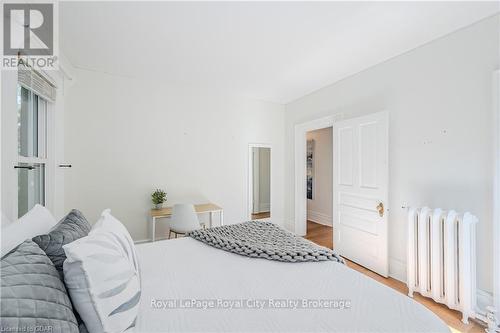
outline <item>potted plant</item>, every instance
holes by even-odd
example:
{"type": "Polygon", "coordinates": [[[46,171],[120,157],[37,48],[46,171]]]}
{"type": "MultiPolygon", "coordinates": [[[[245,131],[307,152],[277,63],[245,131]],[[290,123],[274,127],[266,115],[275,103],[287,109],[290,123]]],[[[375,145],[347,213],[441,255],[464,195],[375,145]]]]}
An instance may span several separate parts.
{"type": "Polygon", "coordinates": [[[155,209],[160,209],[163,207],[163,203],[165,203],[167,199],[167,197],[166,192],[160,189],[156,189],[152,194],[151,196],[152,198],[152,202],[154,205],[155,209]]]}

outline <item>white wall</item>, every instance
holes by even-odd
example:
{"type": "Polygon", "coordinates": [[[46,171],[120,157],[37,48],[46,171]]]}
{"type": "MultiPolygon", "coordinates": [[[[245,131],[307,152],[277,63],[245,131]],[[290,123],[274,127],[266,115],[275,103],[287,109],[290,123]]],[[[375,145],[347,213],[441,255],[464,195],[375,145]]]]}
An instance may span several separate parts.
{"type": "MultiPolygon", "coordinates": [[[[66,178],[66,209],[77,207],[94,223],[102,210],[108,207],[123,222],[136,240],[149,238],[147,220],[148,212],[151,207],[150,194],[155,187],[166,189],[169,204],[177,202],[200,202],[211,201],[224,207],[225,223],[235,223],[247,220],[248,143],[268,143],[273,145],[272,159],[273,177],[272,184],[273,220],[282,224],[284,213],[283,201],[284,119],[284,106],[203,91],[195,91],[189,87],[161,85],[154,83],[82,70],[74,70],[75,81],[66,98],[65,132],[67,161],[73,165],[66,178]]],[[[166,232],[161,226],[157,232],[158,238],[166,232]]]]}
{"type": "Polygon", "coordinates": [[[389,249],[391,274],[405,279],[406,245],[406,212],[400,207],[405,203],[416,206],[427,205],[433,207],[452,208],[462,211],[470,211],[479,217],[478,234],[478,287],[487,291],[492,292],[492,190],[493,158],[491,153],[493,141],[492,120],[492,72],[499,67],[499,16],[497,15],[355,75],[304,97],[286,106],[286,188],[286,215],[290,230],[294,219],[294,165],[293,161],[294,125],[331,114],[341,113],[347,118],[384,110],[390,112],[389,183],[389,249]]]}
{"type": "Polygon", "coordinates": [[[332,216],[333,194],[332,190],[333,182],[333,158],[332,135],[332,127],[321,129],[307,132],[306,136],[307,140],[314,140],[314,173],[313,196],[312,200],[307,199],[307,219],[319,223],[327,225],[333,225],[332,216]]]}

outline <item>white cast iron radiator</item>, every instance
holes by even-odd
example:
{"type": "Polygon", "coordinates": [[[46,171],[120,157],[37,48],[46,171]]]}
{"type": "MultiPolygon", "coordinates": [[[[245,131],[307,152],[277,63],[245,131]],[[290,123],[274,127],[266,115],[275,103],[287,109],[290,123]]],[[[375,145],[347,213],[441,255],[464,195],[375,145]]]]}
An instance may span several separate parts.
{"type": "Polygon", "coordinates": [[[462,313],[462,322],[468,323],[468,318],[475,318],[476,300],[476,228],[477,218],[469,213],[459,214],[452,210],[448,210],[424,208],[410,208],[408,215],[408,248],[407,283],[409,290],[409,296],[413,298],[413,292],[417,292],[462,313]]]}

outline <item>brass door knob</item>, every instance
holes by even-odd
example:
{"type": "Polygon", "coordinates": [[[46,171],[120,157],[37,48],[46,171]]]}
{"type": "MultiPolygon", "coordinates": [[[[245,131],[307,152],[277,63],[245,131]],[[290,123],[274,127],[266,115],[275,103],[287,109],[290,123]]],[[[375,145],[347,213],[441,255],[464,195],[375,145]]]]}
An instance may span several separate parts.
{"type": "Polygon", "coordinates": [[[382,202],[378,202],[380,203],[376,206],[376,208],[378,212],[380,217],[383,217],[384,215],[384,206],[382,202]]]}

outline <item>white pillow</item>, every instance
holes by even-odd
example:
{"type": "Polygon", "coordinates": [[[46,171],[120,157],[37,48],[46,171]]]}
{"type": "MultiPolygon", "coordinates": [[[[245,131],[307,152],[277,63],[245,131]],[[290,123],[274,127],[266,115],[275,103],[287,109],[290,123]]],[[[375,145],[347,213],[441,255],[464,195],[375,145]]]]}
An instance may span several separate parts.
{"type": "Polygon", "coordinates": [[[101,214],[99,219],[90,232],[90,234],[94,232],[98,232],[104,230],[112,232],[118,237],[120,242],[125,250],[129,258],[134,264],[135,269],[139,272],[139,264],[135,248],[135,245],[133,240],[125,226],[117,219],[110,214],[111,210],[106,208],[101,214]]]}
{"type": "Polygon", "coordinates": [[[130,252],[135,253],[135,249],[131,249],[123,232],[128,233],[123,225],[106,211],[96,225],[92,229],[89,235],[63,246],[67,258],[63,266],[65,283],[70,295],[73,305],[82,319],[89,333],[128,332],[132,331],[135,325],[139,309],[139,304],[141,293],[139,274],[134,258],[130,252]]]}
{"type": "Polygon", "coordinates": [[[41,234],[47,234],[57,223],[56,219],[53,216],[48,209],[38,204],[36,204],[33,208],[15,222],[2,226],[1,245],[1,256],[3,256],[26,240],[41,234]]]}

